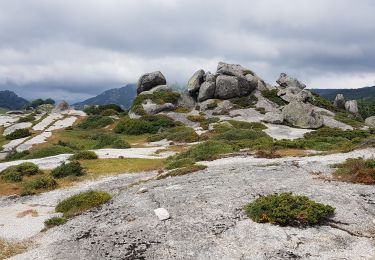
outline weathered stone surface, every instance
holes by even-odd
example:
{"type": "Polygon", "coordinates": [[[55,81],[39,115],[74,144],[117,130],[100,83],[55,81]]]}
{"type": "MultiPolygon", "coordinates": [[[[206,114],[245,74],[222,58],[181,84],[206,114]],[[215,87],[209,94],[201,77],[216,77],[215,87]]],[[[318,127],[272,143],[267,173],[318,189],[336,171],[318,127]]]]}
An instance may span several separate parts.
{"type": "Polygon", "coordinates": [[[196,104],[195,100],[186,92],[180,94],[180,97],[177,102],[177,106],[185,108],[190,109],[194,108],[196,104]]]}
{"type": "Polygon", "coordinates": [[[169,213],[166,209],[162,208],[159,208],[154,210],[155,215],[157,216],[159,220],[163,221],[168,219],[170,218],[170,214],[169,213]]]}
{"type": "Polygon", "coordinates": [[[204,77],[205,73],[203,69],[196,71],[193,75],[189,80],[187,84],[187,87],[190,94],[196,94],[199,90],[200,87],[204,80],[204,77]]]}
{"type": "Polygon", "coordinates": [[[264,119],[262,120],[269,123],[278,124],[282,124],[284,120],[283,115],[281,113],[273,112],[269,112],[267,114],[266,112],[264,119]]]}
{"type": "Polygon", "coordinates": [[[164,85],[167,83],[165,78],[163,74],[159,71],[157,71],[155,72],[147,73],[141,76],[139,79],[137,83],[137,94],[138,94],[144,91],[147,91],[159,85],[164,85]]]}
{"type": "Polygon", "coordinates": [[[219,75],[216,80],[216,82],[215,97],[221,99],[229,99],[231,98],[240,96],[241,93],[240,88],[240,84],[238,78],[233,76],[219,75]]]}
{"type": "Polygon", "coordinates": [[[238,64],[230,64],[222,62],[219,62],[217,68],[217,74],[232,76],[242,77],[248,74],[255,75],[255,73],[250,70],[245,68],[238,64]]]}
{"type": "Polygon", "coordinates": [[[215,82],[209,81],[205,81],[201,86],[199,90],[198,101],[200,102],[205,101],[205,100],[214,98],[215,93],[215,89],[216,85],[215,82]]]}
{"type": "Polygon", "coordinates": [[[4,130],[3,135],[4,136],[8,135],[12,133],[17,130],[22,129],[30,128],[32,125],[32,123],[30,122],[24,122],[22,123],[18,123],[11,126],[10,126],[4,130]]]}
{"type": "Polygon", "coordinates": [[[253,90],[257,89],[261,91],[265,90],[267,89],[266,84],[261,78],[256,75],[248,74],[244,77],[246,77],[246,79],[249,83],[251,89],[253,90]]]}
{"type": "Polygon", "coordinates": [[[302,89],[306,88],[306,85],[298,80],[294,78],[289,76],[285,73],[281,73],[279,79],[276,81],[280,86],[285,88],[290,87],[296,87],[302,89]]]}
{"type": "Polygon", "coordinates": [[[358,114],[359,110],[358,109],[358,105],[356,100],[350,100],[345,102],[345,109],[349,112],[353,113],[354,114],[358,114]]]}
{"type": "Polygon", "coordinates": [[[343,94],[337,94],[334,101],[334,106],[339,107],[337,108],[345,109],[345,99],[343,94]]]}
{"type": "Polygon", "coordinates": [[[152,100],[149,99],[148,98],[144,104],[142,104],[144,110],[147,114],[151,114],[151,115],[159,113],[165,111],[170,111],[175,109],[177,107],[173,104],[171,103],[159,104],[161,105],[153,103],[152,100]]]}
{"type": "Polygon", "coordinates": [[[149,90],[148,91],[144,91],[138,94],[152,94],[156,92],[165,91],[171,91],[170,87],[167,85],[158,85],[160,86],[156,86],[149,90]]]}
{"type": "Polygon", "coordinates": [[[70,109],[70,108],[69,104],[65,101],[63,101],[59,104],[58,104],[54,110],[54,112],[62,112],[70,109]]]}
{"type": "Polygon", "coordinates": [[[207,82],[216,82],[216,75],[215,75],[208,71],[208,72],[205,73],[204,77],[204,81],[207,82]]]}
{"type": "Polygon", "coordinates": [[[320,128],[323,124],[323,119],[319,114],[315,112],[311,104],[305,103],[298,101],[293,101],[284,107],[282,111],[283,116],[285,121],[291,124],[296,127],[312,129],[320,128]]]}
{"type": "Polygon", "coordinates": [[[367,125],[371,127],[375,127],[375,116],[372,116],[365,119],[366,126],[367,125]]]}
{"type": "Polygon", "coordinates": [[[213,99],[210,99],[203,101],[200,103],[199,104],[199,108],[200,106],[199,110],[201,111],[204,111],[216,108],[219,102],[217,101],[219,100],[213,99]]]}

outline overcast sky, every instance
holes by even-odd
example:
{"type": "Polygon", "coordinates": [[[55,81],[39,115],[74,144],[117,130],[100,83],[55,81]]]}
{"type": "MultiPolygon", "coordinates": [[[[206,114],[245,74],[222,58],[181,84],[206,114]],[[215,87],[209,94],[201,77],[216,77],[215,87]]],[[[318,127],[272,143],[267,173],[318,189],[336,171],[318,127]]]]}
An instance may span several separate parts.
{"type": "Polygon", "coordinates": [[[50,97],[60,100],[77,101],[97,94],[107,89],[135,82],[142,73],[161,69],[169,82],[185,83],[196,69],[215,71],[218,61],[239,63],[253,70],[268,82],[274,84],[280,72],[285,72],[300,79],[311,88],[352,88],[375,85],[375,1],[371,0],[218,0],[212,1],[188,0],[0,0],[0,89],[10,89],[27,98],[50,97]]]}

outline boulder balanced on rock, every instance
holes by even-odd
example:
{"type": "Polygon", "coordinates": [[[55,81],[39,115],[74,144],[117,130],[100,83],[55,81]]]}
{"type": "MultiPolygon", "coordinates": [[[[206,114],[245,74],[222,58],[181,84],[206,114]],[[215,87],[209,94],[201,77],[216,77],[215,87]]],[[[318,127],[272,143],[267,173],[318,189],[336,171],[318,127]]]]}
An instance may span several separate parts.
{"type": "Polygon", "coordinates": [[[137,94],[139,94],[144,91],[147,91],[157,86],[166,84],[166,80],[164,76],[160,71],[156,71],[156,72],[147,73],[141,76],[138,81],[137,84],[137,94]]]}

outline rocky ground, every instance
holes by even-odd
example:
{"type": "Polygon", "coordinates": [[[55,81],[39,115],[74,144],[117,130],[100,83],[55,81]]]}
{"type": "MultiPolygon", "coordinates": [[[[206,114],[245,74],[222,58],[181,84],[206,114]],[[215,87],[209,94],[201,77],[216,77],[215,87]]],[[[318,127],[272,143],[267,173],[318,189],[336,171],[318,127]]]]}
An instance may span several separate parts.
{"type": "MultiPolygon", "coordinates": [[[[372,186],[346,183],[327,180],[332,170],[329,165],[359,156],[370,157],[374,155],[374,148],[346,153],[321,156],[262,159],[250,157],[241,157],[227,158],[204,163],[209,167],[205,170],[187,175],[159,180],[154,180],[133,186],[128,184],[150,175],[139,174],[122,176],[99,183],[86,184],[74,191],[95,187],[110,192],[114,198],[105,205],[75,218],[64,225],[50,230],[35,237],[35,248],[12,259],[375,259],[375,192],[372,186]],[[255,223],[245,216],[242,207],[259,196],[276,192],[291,192],[302,195],[306,195],[319,202],[330,204],[336,208],[336,213],[332,221],[318,227],[294,228],[255,223]],[[155,214],[154,209],[163,208],[169,212],[171,218],[162,222],[155,214]],[[147,190],[143,193],[137,192],[142,188],[147,190]]],[[[62,191],[57,190],[32,198],[41,202],[49,197],[49,207],[72,193],[68,190],[62,191]]],[[[1,202],[13,204],[15,199],[8,199],[1,202]]],[[[29,198],[22,198],[23,203],[30,203],[29,198]]]]}

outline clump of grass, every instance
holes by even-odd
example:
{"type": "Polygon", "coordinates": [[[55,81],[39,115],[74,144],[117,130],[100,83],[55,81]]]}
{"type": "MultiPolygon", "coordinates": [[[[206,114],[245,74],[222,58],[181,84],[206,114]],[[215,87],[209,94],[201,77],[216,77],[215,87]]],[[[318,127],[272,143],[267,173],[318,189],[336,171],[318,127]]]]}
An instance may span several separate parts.
{"type": "Polygon", "coordinates": [[[206,119],[206,117],[202,115],[189,115],[188,114],[187,119],[193,122],[200,122],[198,123],[205,121],[206,119]]]}
{"type": "Polygon", "coordinates": [[[64,217],[69,218],[80,214],[92,208],[97,207],[109,201],[111,197],[108,193],[99,191],[90,190],[90,191],[80,193],[72,196],[58,203],[55,209],[57,213],[58,212],[63,213],[64,217]]]}
{"type": "Polygon", "coordinates": [[[264,130],[267,129],[267,125],[266,127],[263,123],[257,122],[247,122],[232,120],[227,121],[235,128],[246,129],[260,130],[264,130]]]}
{"type": "Polygon", "coordinates": [[[336,107],[328,100],[324,98],[318,94],[313,92],[310,93],[313,95],[313,99],[309,102],[312,104],[318,107],[320,107],[331,111],[334,112],[338,111],[337,107],[336,107]]]}
{"type": "Polygon", "coordinates": [[[31,122],[35,120],[36,119],[35,116],[34,116],[30,114],[31,115],[29,115],[19,118],[18,123],[27,122],[31,122]]]}
{"type": "Polygon", "coordinates": [[[109,115],[105,115],[109,112],[103,112],[110,110],[111,112],[114,111],[117,113],[121,113],[125,111],[119,106],[115,104],[106,104],[108,105],[103,105],[95,106],[97,105],[90,106],[84,109],[84,112],[88,114],[89,115],[97,115],[104,114],[105,117],[109,115]]]}
{"type": "Polygon", "coordinates": [[[96,153],[92,151],[82,150],[84,151],[79,151],[77,152],[68,159],[72,160],[93,160],[98,159],[98,157],[96,153]]]}
{"type": "Polygon", "coordinates": [[[256,158],[266,158],[268,159],[279,158],[282,156],[280,155],[276,152],[277,151],[272,149],[270,150],[258,150],[255,155],[256,158]]]}
{"type": "Polygon", "coordinates": [[[349,158],[344,163],[335,165],[337,169],[333,174],[333,177],[337,180],[354,183],[369,184],[375,184],[375,159],[371,159],[365,160],[362,158],[349,158]]]}
{"type": "Polygon", "coordinates": [[[199,135],[192,128],[184,126],[177,126],[177,127],[166,129],[160,133],[148,137],[147,141],[151,142],[158,141],[164,139],[166,139],[170,141],[179,142],[184,142],[189,143],[199,141],[199,135]]]}
{"type": "Polygon", "coordinates": [[[191,109],[183,107],[177,107],[174,111],[174,112],[179,113],[188,113],[192,110],[191,109]]]}
{"type": "Polygon", "coordinates": [[[258,198],[254,202],[247,204],[244,208],[245,212],[249,218],[256,222],[261,223],[270,222],[268,223],[284,226],[302,226],[319,224],[334,214],[335,210],[332,206],[322,204],[314,201],[305,196],[297,196],[290,193],[281,193],[279,194],[273,194],[258,198]]]}
{"type": "Polygon", "coordinates": [[[29,129],[25,128],[26,129],[18,129],[8,135],[7,135],[4,137],[8,140],[13,140],[23,138],[30,136],[31,136],[31,133],[29,129]]]}
{"type": "Polygon", "coordinates": [[[208,130],[210,124],[219,122],[221,120],[217,117],[208,117],[208,118],[200,123],[200,125],[204,130],[208,130]]]}
{"type": "Polygon", "coordinates": [[[58,184],[57,183],[54,179],[50,177],[42,176],[43,177],[38,177],[38,178],[27,182],[23,184],[21,191],[21,196],[33,195],[34,194],[40,190],[51,190],[56,188],[58,184]]]}
{"type": "Polygon", "coordinates": [[[258,98],[253,95],[249,95],[251,96],[240,97],[236,97],[236,98],[229,99],[231,103],[233,103],[234,104],[236,108],[250,108],[254,107],[258,100],[258,98]]]}
{"type": "Polygon", "coordinates": [[[49,219],[48,218],[45,222],[44,220],[45,228],[47,229],[57,226],[59,226],[65,224],[68,220],[64,217],[53,217],[49,219]]]}
{"type": "Polygon", "coordinates": [[[207,168],[207,166],[203,165],[190,165],[185,167],[172,170],[164,174],[158,175],[156,178],[157,180],[164,179],[168,177],[180,176],[203,170],[207,168]]]}
{"type": "Polygon", "coordinates": [[[74,143],[73,143],[70,141],[59,140],[57,144],[59,146],[67,147],[73,150],[79,150],[83,149],[83,147],[74,143]]]}
{"type": "Polygon", "coordinates": [[[142,104],[148,99],[152,100],[155,103],[159,105],[166,104],[164,103],[169,103],[176,104],[181,95],[180,94],[176,92],[166,91],[158,91],[160,92],[155,92],[151,94],[141,94],[137,96],[133,102],[131,109],[131,111],[137,114],[142,116],[146,114],[143,108],[142,104]]]}
{"type": "Polygon", "coordinates": [[[57,167],[51,171],[51,175],[55,178],[63,178],[69,176],[81,176],[85,174],[85,173],[81,165],[78,161],[74,161],[67,163],[63,163],[63,164],[57,167]]]}
{"type": "Polygon", "coordinates": [[[9,167],[0,172],[1,179],[6,181],[13,182],[18,182],[22,181],[24,175],[25,176],[30,176],[35,175],[41,172],[38,166],[32,163],[27,162],[17,165],[13,166],[9,166],[9,167]]]}
{"type": "Polygon", "coordinates": [[[351,126],[355,128],[360,128],[364,126],[364,123],[362,119],[357,116],[354,115],[347,112],[337,112],[335,115],[334,119],[341,122],[351,126]]]}
{"type": "Polygon", "coordinates": [[[115,140],[111,145],[111,148],[122,149],[126,149],[131,148],[131,145],[127,142],[126,141],[121,139],[119,139],[115,140]]]}
{"type": "Polygon", "coordinates": [[[114,121],[113,119],[107,116],[97,115],[91,115],[87,117],[77,125],[78,128],[85,129],[90,129],[103,128],[107,126],[112,124],[114,121]]]}
{"type": "Polygon", "coordinates": [[[102,116],[113,116],[118,115],[118,112],[116,110],[112,109],[107,109],[103,110],[100,114],[102,116]]]}
{"type": "Polygon", "coordinates": [[[0,239],[0,259],[7,259],[15,255],[22,253],[26,251],[28,245],[26,243],[18,242],[13,242],[7,241],[3,239],[0,239]]]}
{"type": "Polygon", "coordinates": [[[128,118],[121,120],[115,127],[113,132],[118,133],[132,135],[140,135],[148,133],[152,134],[156,134],[161,128],[169,128],[174,127],[181,124],[176,122],[168,116],[162,115],[148,115],[142,117],[138,119],[132,119],[128,118]]]}
{"type": "Polygon", "coordinates": [[[288,103],[277,95],[278,90],[277,89],[273,89],[271,90],[265,90],[261,91],[262,96],[266,98],[274,103],[278,105],[283,106],[287,104],[288,103]]]}
{"type": "Polygon", "coordinates": [[[224,140],[230,142],[241,140],[255,140],[259,138],[265,137],[269,136],[264,132],[251,129],[243,129],[239,128],[237,129],[235,128],[221,133],[214,137],[214,139],[219,140],[224,140]]]}
{"type": "Polygon", "coordinates": [[[166,169],[171,169],[180,168],[188,166],[191,166],[195,164],[195,161],[193,159],[189,158],[182,158],[184,159],[170,160],[170,162],[166,165],[166,169]]]}
{"type": "Polygon", "coordinates": [[[31,159],[42,158],[46,157],[53,156],[66,153],[72,153],[75,151],[74,150],[68,147],[61,146],[57,145],[53,145],[53,146],[46,147],[38,149],[32,150],[28,153],[24,153],[22,157],[20,158],[25,159],[31,159]]]}

